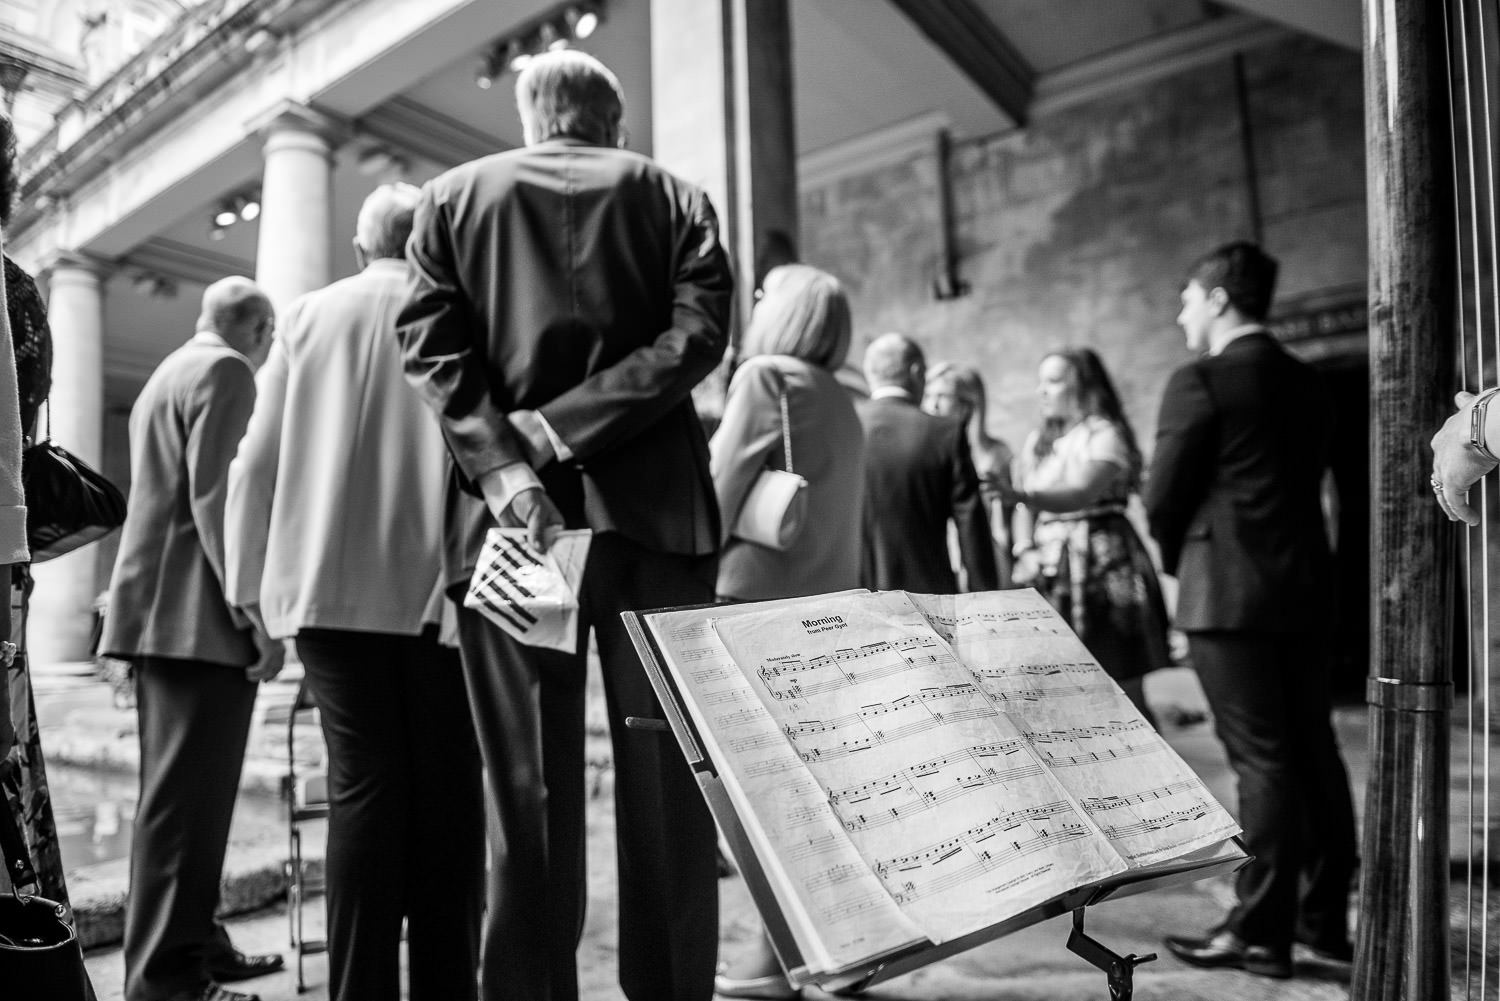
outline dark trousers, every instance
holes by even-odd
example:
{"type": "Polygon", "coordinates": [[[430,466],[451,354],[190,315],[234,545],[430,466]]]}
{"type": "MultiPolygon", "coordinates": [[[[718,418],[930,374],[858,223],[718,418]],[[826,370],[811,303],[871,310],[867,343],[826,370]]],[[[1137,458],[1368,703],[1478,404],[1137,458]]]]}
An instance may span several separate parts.
{"type": "Polygon", "coordinates": [[[419,636],[311,628],[299,631],[295,641],[318,707],[328,752],[330,809],[326,864],[332,1001],[396,1001],[401,997],[399,964],[402,921],[407,923],[411,1001],[472,1001],[476,996],[484,859],[485,818],[479,760],[458,653],[439,645],[434,628],[419,636]]]}
{"type": "Polygon", "coordinates": [[[130,887],[124,931],[125,997],[128,1001],[159,1001],[208,981],[205,963],[209,949],[229,949],[227,935],[214,919],[227,843],[257,686],[246,679],[243,668],[193,661],[146,657],[134,661],[140,752],[140,790],[130,861],[130,887]]]}
{"type": "Polygon", "coordinates": [[[1238,781],[1242,838],[1254,859],[1237,873],[1237,902],[1225,925],[1250,943],[1286,947],[1296,940],[1319,946],[1341,946],[1348,938],[1348,897],[1357,859],[1355,823],[1348,776],[1331,723],[1327,657],[1320,636],[1226,631],[1189,633],[1191,656],[1214,716],[1215,727],[1238,781]]]}
{"type": "MultiPolygon", "coordinates": [[[[696,782],[671,733],[625,729],[625,716],[661,718],[661,709],[619,618],[620,611],[712,601],[715,559],[655,553],[610,532],[594,537],[581,590],[581,630],[596,630],[613,752],[619,899],[619,967],[621,988],[631,1001],[707,1001],[712,992],[718,933],[715,828],[696,782]]],[[[475,612],[465,609],[460,614],[460,634],[470,699],[498,822],[492,847],[488,907],[481,962],[482,997],[488,1001],[577,1001],[576,951],[582,935],[586,895],[585,868],[584,710],[587,643],[572,655],[522,646],[475,612]]]]}

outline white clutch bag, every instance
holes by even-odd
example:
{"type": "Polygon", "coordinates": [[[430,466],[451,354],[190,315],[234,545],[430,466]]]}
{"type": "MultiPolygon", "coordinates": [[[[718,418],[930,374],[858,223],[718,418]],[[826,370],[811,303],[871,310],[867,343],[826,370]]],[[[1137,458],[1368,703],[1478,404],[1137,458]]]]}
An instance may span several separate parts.
{"type": "Polygon", "coordinates": [[[781,385],[779,394],[781,425],[786,470],[767,468],[760,471],[740,507],[730,533],[745,541],[777,550],[785,550],[791,547],[803,530],[807,514],[807,480],[794,472],[789,429],[788,404],[785,386],[781,385]]]}

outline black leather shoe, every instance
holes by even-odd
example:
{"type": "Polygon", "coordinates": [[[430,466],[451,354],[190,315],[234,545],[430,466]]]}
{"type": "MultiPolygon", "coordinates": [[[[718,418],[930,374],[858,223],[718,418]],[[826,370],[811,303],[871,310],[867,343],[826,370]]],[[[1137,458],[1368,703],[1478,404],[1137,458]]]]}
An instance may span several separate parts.
{"type": "Polygon", "coordinates": [[[1193,938],[1181,936],[1167,936],[1164,941],[1165,946],[1174,956],[1191,965],[1208,968],[1237,968],[1256,975],[1281,979],[1290,978],[1294,973],[1289,949],[1248,944],[1233,932],[1221,930],[1205,938],[1193,938]]]}
{"type": "Polygon", "coordinates": [[[249,955],[236,950],[212,957],[207,963],[208,975],[218,983],[234,982],[259,977],[273,973],[282,969],[284,965],[283,957],[277,954],[249,955]]]}

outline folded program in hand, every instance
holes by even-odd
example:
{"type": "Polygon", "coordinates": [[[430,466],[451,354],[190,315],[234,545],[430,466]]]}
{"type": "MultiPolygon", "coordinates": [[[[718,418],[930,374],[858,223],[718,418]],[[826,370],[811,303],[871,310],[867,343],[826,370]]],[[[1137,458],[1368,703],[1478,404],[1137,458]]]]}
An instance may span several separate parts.
{"type": "Polygon", "coordinates": [[[492,528],[488,533],[464,600],[465,606],[476,610],[523,644],[575,653],[578,628],[578,594],[592,534],[589,530],[561,531],[552,547],[543,554],[527,543],[525,528],[492,528]]]}

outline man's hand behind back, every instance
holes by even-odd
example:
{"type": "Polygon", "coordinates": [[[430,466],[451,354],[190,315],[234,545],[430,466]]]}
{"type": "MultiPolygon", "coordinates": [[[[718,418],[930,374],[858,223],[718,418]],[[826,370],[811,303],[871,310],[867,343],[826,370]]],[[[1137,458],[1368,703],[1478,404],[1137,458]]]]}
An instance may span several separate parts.
{"type": "Polygon", "coordinates": [[[281,641],[271,638],[262,630],[254,629],[253,636],[259,655],[257,662],[245,669],[246,678],[252,682],[268,681],[274,679],[281,671],[285,662],[285,646],[281,641]]]}

